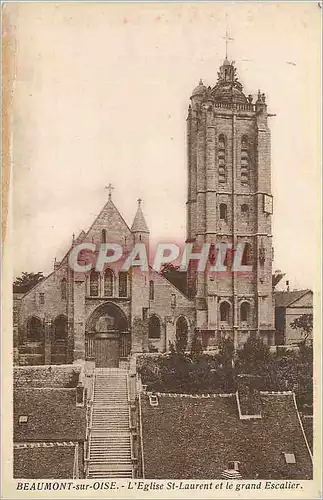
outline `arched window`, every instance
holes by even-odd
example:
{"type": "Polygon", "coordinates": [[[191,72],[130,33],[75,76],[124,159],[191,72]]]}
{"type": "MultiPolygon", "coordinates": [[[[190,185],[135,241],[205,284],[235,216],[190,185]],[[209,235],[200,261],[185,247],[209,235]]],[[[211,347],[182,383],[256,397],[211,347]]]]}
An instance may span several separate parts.
{"type": "Polygon", "coordinates": [[[251,243],[245,243],[244,247],[243,252],[241,263],[243,265],[251,265],[252,263],[252,248],[250,244],[251,243]]]}
{"type": "Polygon", "coordinates": [[[241,218],[242,222],[248,222],[249,218],[249,206],[246,204],[242,204],[241,207],[241,218]]]}
{"type": "Polygon", "coordinates": [[[119,297],[127,297],[128,295],[128,276],[126,272],[120,272],[119,275],[119,297]]]}
{"type": "Polygon", "coordinates": [[[249,144],[247,136],[243,136],[241,140],[241,183],[244,184],[249,184],[249,144]]]}
{"type": "Polygon", "coordinates": [[[154,283],[155,282],[151,281],[149,283],[149,298],[150,300],[154,300],[154,283]]]}
{"type": "Polygon", "coordinates": [[[149,322],[149,326],[148,337],[156,339],[156,338],[160,338],[161,334],[161,327],[159,318],[155,315],[154,315],[150,317],[149,322]]]}
{"type": "Polygon", "coordinates": [[[55,319],[54,324],[54,334],[55,340],[66,340],[67,336],[67,319],[64,315],[60,315],[55,319]]]}
{"type": "Polygon", "coordinates": [[[242,302],[240,306],[240,321],[243,322],[249,322],[250,314],[250,304],[247,302],[242,302]]]}
{"type": "Polygon", "coordinates": [[[219,208],[220,210],[220,220],[227,221],[227,205],[223,203],[221,203],[219,208]]]}
{"type": "Polygon", "coordinates": [[[104,296],[111,297],[114,295],[114,275],[112,270],[110,269],[106,269],[104,275],[104,296]]]}
{"type": "Polygon", "coordinates": [[[225,302],[221,302],[220,307],[220,321],[223,322],[229,322],[230,314],[230,305],[228,302],[224,301],[225,302]]]}
{"type": "Polygon", "coordinates": [[[61,298],[62,300],[66,300],[67,296],[67,283],[65,278],[64,277],[61,281],[61,298]]]}
{"type": "Polygon", "coordinates": [[[221,253],[223,256],[222,252],[224,253],[223,264],[225,267],[230,268],[233,262],[234,252],[232,245],[231,245],[227,242],[221,242],[220,246],[221,245],[222,246],[221,253]]]}
{"type": "Polygon", "coordinates": [[[222,183],[226,183],[227,178],[226,180],[227,175],[226,170],[226,140],[225,135],[221,134],[218,139],[218,169],[219,183],[224,184],[222,183]]]}
{"type": "Polygon", "coordinates": [[[99,273],[94,270],[92,270],[90,274],[90,296],[99,296],[99,273]]]}
{"type": "Polygon", "coordinates": [[[37,341],[39,342],[43,340],[43,328],[41,320],[39,318],[33,316],[33,317],[29,318],[28,322],[27,323],[27,339],[30,341],[37,341]]]}
{"type": "Polygon", "coordinates": [[[102,243],[106,243],[107,242],[106,239],[107,239],[106,236],[106,229],[103,229],[101,233],[101,237],[102,243]]]}

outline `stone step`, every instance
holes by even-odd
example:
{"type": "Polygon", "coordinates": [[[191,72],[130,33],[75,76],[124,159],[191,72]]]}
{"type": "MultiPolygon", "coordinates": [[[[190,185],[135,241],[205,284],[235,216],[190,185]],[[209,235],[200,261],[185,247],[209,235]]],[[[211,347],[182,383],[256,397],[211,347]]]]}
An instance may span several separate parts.
{"type": "Polygon", "coordinates": [[[131,456],[129,455],[120,456],[118,455],[109,455],[95,454],[91,454],[90,457],[90,462],[93,466],[94,463],[114,464],[118,465],[122,464],[126,464],[131,465],[131,456]]]}
{"type": "Polygon", "coordinates": [[[116,414],[112,414],[102,415],[100,414],[92,415],[92,422],[97,421],[108,421],[123,422],[128,421],[129,416],[127,412],[127,414],[114,413],[116,414]]]}
{"type": "Polygon", "coordinates": [[[114,415],[116,418],[119,414],[121,418],[122,417],[129,414],[129,408],[122,409],[118,408],[103,407],[103,409],[101,405],[100,409],[98,409],[95,407],[93,407],[93,411],[92,415],[114,415]]]}
{"type": "Polygon", "coordinates": [[[105,471],[107,472],[102,471],[100,472],[90,472],[88,476],[89,478],[106,479],[112,479],[121,478],[119,479],[126,478],[132,478],[132,473],[131,471],[121,472],[105,471]]]}
{"type": "Polygon", "coordinates": [[[106,465],[107,463],[111,466],[113,465],[118,467],[125,466],[132,466],[131,459],[127,457],[123,458],[119,457],[110,457],[107,459],[106,457],[98,456],[90,456],[91,466],[98,465],[102,465],[100,464],[106,465]]]}
{"type": "Polygon", "coordinates": [[[100,424],[107,423],[105,424],[111,425],[111,424],[124,426],[125,425],[129,425],[129,419],[127,418],[123,418],[121,419],[117,417],[114,419],[103,419],[97,418],[92,420],[92,429],[96,424],[100,424]]]}
{"type": "Polygon", "coordinates": [[[100,463],[96,463],[92,467],[91,463],[89,466],[89,470],[92,471],[92,470],[99,471],[131,471],[132,467],[130,463],[126,465],[124,464],[112,464],[100,463]]]}
{"type": "Polygon", "coordinates": [[[119,418],[117,417],[123,418],[127,417],[129,414],[129,410],[127,409],[123,411],[113,409],[109,411],[109,409],[103,410],[104,411],[99,411],[94,408],[94,410],[92,414],[92,417],[99,418],[119,418]]]}
{"type": "Polygon", "coordinates": [[[129,446],[130,440],[130,439],[126,441],[124,440],[120,441],[122,440],[116,441],[118,440],[105,440],[100,442],[98,439],[94,438],[94,440],[91,440],[91,447],[93,446],[105,448],[108,447],[118,447],[118,449],[120,449],[124,447],[129,446]]]}
{"type": "Polygon", "coordinates": [[[97,430],[116,431],[129,431],[129,424],[122,425],[118,426],[105,424],[96,424],[96,426],[95,426],[97,430]]]}
{"type": "Polygon", "coordinates": [[[92,415],[93,417],[106,418],[112,417],[113,418],[118,418],[118,416],[121,418],[127,417],[129,413],[129,409],[122,410],[114,409],[110,409],[109,411],[109,408],[102,410],[101,411],[94,408],[93,411],[92,415]]]}
{"type": "Polygon", "coordinates": [[[103,430],[108,432],[109,431],[114,432],[112,431],[119,432],[129,432],[129,424],[119,425],[100,424],[96,424],[94,428],[98,431],[103,430]]]}
{"type": "Polygon", "coordinates": [[[94,397],[107,397],[117,399],[121,399],[128,400],[127,393],[128,392],[118,393],[105,391],[101,390],[103,391],[97,391],[94,393],[94,397]]]}
{"type": "Polygon", "coordinates": [[[130,442],[126,442],[118,444],[116,443],[103,443],[102,445],[97,442],[91,442],[91,450],[94,449],[108,449],[121,451],[125,451],[131,448],[129,447],[130,442]]]}
{"type": "Polygon", "coordinates": [[[98,415],[92,416],[92,423],[97,422],[105,422],[103,421],[110,422],[116,422],[114,423],[122,422],[120,423],[128,422],[129,418],[128,414],[122,415],[118,414],[112,415],[114,414],[111,414],[103,416],[98,415]]]}
{"type": "Polygon", "coordinates": [[[117,423],[112,421],[94,421],[96,422],[92,422],[92,428],[95,427],[99,426],[100,427],[104,426],[111,427],[115,427],[116,430],[119,430],[120,428],[124,429],[125,427],[125,431],[129,430],[129,423],[128,421],[120,422],[117,423]]]}
{"type": "Polygon", "coordinates": [[[105,415],[106,414],[112,414],[116,415],[121,414],[125,414],[129,412],[129,406],[118,407],[112,406],[107,406],[109,405],[104,406],[100,404],[100,406],[93,405],[93,413],[105,415]]]}
{"type": "Polygon", "coordinates": [[[123,442],[119,444],[115,443],[117,442],[109,443],[105,443],[101,444],[97,442],[91,442],[91,449],[115,449],[123,451],[130,449],[130,445],[129,447],[130,442],[123,442]]]}
{"type": "Polygon", "coordinates": [[[90,450],[91,455],[96,455],[100,454],[102,457],[102,454],[107,454],[111,455],[124,457],[131,456],[130,447],[116,449],[118,448],[111,448],[91,447],[90,450]]]}
{"type": "Polygon", "coordinates": [[[126,449],[121,450],[107,449],[102,448],[94,449],[91,448],[90,452],[90,456],[105,457],[111,457],[123,459],[129,459],[131,458],[131,454],[130,450],[126,449]]]}

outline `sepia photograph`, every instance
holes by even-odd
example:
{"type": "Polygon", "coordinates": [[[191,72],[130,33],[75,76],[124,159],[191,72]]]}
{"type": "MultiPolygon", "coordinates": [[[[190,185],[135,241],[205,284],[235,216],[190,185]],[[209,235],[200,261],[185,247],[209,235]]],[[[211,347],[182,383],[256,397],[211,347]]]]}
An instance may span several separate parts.
{"type": "Polygon", "coordinates": [[[321,282],[321,6],[321,2],[56,2],[6,2],[2,3],[3,134],[3,205],[2,367],[3,371],[2,432],[8,453],[1,456],[6,469],[7,498],[60,493],[69,496],[146,498],[155,493],[171,498],[230,497],[320,498],[321,473],[320,420],[321,368],[321,282]]]}

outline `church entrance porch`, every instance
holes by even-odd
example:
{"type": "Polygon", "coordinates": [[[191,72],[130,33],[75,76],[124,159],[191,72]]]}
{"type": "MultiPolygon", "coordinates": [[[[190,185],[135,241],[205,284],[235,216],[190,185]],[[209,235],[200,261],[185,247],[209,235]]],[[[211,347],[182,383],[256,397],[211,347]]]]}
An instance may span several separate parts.
{"type": "Polygon", "coordinates": [[[86,327],[86,337],[85,341],[86,353],[86,359],[94,361],[97,368],[112,368],[119,367],[120,362],[127,360],[131,349],[131,336],[128,327],[128,321],[122,310],[116,305],[112,303],[108,303],[100,306],[93,312],[88,321],[86,327]]]}

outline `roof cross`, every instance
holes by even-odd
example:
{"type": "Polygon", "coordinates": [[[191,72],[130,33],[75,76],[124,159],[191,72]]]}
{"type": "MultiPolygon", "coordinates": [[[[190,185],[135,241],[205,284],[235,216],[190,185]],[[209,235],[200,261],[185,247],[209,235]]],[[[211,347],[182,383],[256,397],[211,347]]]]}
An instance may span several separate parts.
{"type": "MultiPolygon", "coordinates": [[[[222,37],[226,42],[226,60],[228,57],[228,45],[229,41],[233,41],[234,40],[233,38],[229,36],[227,27],[226,30],[226,32],[224,37],[222,37]]],[[[226,24],[228,24],[228,16],[226,13],[226,24]]]]}
{"type": "Polygon", "coordinates": [[[109,192],[109,199],[111,199],[112,193],[112,192],[114,189],[113,185],[110,183],[109,184],[109,185],[104,188],[107,189],[109,192]]]}

